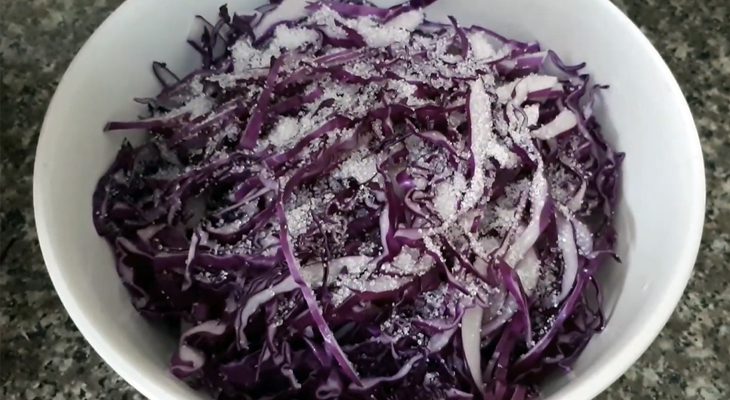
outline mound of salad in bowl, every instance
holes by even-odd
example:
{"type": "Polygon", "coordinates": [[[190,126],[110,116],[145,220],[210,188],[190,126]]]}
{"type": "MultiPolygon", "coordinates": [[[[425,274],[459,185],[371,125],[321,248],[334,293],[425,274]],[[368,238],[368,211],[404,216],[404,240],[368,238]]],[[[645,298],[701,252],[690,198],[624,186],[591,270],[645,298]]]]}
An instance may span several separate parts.
{"type": "Polygon", "coordinates": [[[189,42],[201,56],[202,66],[183,77],[158,62],[152,68],[163,88],[157,97],[138,99],[150,112],[140,120],[108,123],[107,131],[142,129],[149,137],[140,147],[126,143],[99,182],[93,198],[95,229],[113,246],[117,270],[137,310],[150,319],[179,330],[179,347],[171,359],[172,374],[218,399],[524,399],[539,397],[538,386],[545,375],[567,369],[605,322],[595,273],[608,257],[615,257],[613,219],[622,156],[604,141],[592,109],[601,86],[593,83],[581,65],[565,65],[554,51],[503,37],[483,27],[428,21],[422,9],[433,1],[415,0],[386,9],[361,2],[282,0],[262,6],[251,15],[231,15],[224,5],[215,23],[198,17],[202,35],[189,42]]]}

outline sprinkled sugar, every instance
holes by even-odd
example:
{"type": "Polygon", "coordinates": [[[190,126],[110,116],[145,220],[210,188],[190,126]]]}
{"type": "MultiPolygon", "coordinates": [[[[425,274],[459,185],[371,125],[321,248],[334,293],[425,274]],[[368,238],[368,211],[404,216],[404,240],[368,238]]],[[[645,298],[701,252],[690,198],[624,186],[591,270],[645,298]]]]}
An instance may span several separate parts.
{"type": "MultiPolygon", "coordinates": [[[[535,91],[562,90],[555,77],[534,74],[508,81],[496,72],[493,62],[511,51],[480,31],[468,31],[469,51],[465,60],[454,48],[455,28],[447,26],[442,34],[426,35],[414,32],[423,21],[423,11],[407,11],[384,24],[369,17],[345,18],[324,4],[297,26],[279,25],[262,46],[254,46],[250,39],[241,39],[231,46],[232,72],[205,77],[207,84],[216,84],[224,91],[245,89],[238,99],[255,107],[274,58],[284,63],[275,83],[279,84],[298,73],[317,75],[289,87],[276,89],[270,103],[283,111],[266,113],[256,145],[240,152],[255,159],[274,160],[269,164],[251,162],[230,168],[231,173],[257,172],[265,183],[261,198],[234,207],[236,220],[210,224],[217,235],[232,235],[266,207],[277,201],[282,189],[304,168],[326,164],[324,172],[294,188],[291,197],[282,201],[294,254],[304,266],[302,276],[312,289],[319,290],[328,265],[327,287],[337,308],[360,292],[385,293],[404,289],[436,268],[447,268],[450,282],[441,282],[437,289],[417,295],[423,307],[409,315],[395,311],[379,328],[397,340],[408,337],[425,346],[428,340],[412,326],[413,318],[444,321],[456,317],[457,310],[479,306],[509,315],[514,312],[503,287],[485,282],[486,269],[496,258],[504,258],[515,270],[527,294],[548,292],[553,282],[543,282],[544,270],[555,265],[542,265],[530,243],[524,251],[509,252],[510,247],[534,232],[534,217],[548,194],[562,213],[572,218],[584,203],[586,188],[576,185],[565,168],[546,167],[534,141],[550,139],[573,126],[569,114],[550,125],[538,126],[542,103],[527,99],[535,91]],[[368,48],[344,49],[322,44],[323,32],[333,38],[348,38],[345,26],[361,36],[368,48]],[[347,120],[301,148],[296,144],[329,122],[347,120]],[[498,173],[515,169],[521,177],[507,184],[495,182],[498,173]],[[352,58],[331,69],[319,62],[343,54],[352,58]],[[362,257],[362,262],[337,265],[350,257],[362,257]],[[524,152],[537,168],[525,168],[524,152]],[[326,150],[342,144],[337,154],[328,154],[326,150]],[[350,229],[355,221],[364,226],[361,231],[350,229]],[[327,237],[329,248],[325,250],[323,235],[327,237]]],[[[272,258],[281,256],[277,224],[269,222],[236,243],[209,243],[217,254],[240,254],[272,258]]],[[[248,108],[240,110],[231,102],[235,122],[205,137],[205,156],[215,161],[234,156],[221,149],[244,131],[248,108]]],[[[193,80],[182,106],[164,116],[185,115],[210,121],[217,100],[204,92],[202,80],[193,80]]],[[[593,240],[587,226],[575,222],[577,253],[590,254],[593,240]]],[[[275,325],[280,325],[297,304],[291,299],[279,305],[275,325]]],[[[197,273],[194,278],[205,283],[228,280],[228,274],[197,273]]],[[[160,177],[179,174],[182,167],[158,171],[160,177]]]]}
{"type": "Polygon", "coordinates": [[[353,154],[351,157],[344,161],[334,174],[335,177],[340,179],[353,178],[359,183],[363,184],[377,175],[377,160],[375,155],[369,154],[365,149],[361,149],[353,154]]]}
{"type": "Polygon", "coordinates": [[[267,138],[267,142],[270,144],[280,148],[289,148],[296,140],[300,131],[299,121],[297,118],[289,117],[281,117],[267,138]]]}
{"type": "Polygon", "coordinates": [[[411,37],[411,32],[417,28],[424,20],[424,15],[422,10],[416,10],[407,12],[402,14],[385,24],[382,24],[368,17],[362,17],[354,19],[344,18],[327,6],[323,6],[310,17],[310,22],[324,26],[327,31],[334,34],[337,37],[344,37],[345,33],[335,22],[341,23],[354,30],[363,37],[368,46],[375,47],[384,47],[397,42],[407,41],[411,37]]]}

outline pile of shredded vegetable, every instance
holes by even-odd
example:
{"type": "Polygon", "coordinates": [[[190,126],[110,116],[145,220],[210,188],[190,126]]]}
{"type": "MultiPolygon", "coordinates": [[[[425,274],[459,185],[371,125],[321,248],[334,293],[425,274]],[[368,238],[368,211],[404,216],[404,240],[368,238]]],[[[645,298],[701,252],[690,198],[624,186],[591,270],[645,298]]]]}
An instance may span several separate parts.
{"type": "Polygon", "coordinates": [[[142,99],[150,114],[135,122],[109,122],[108,131],[145,130],[150,138],[138,148],[125,143],[94,193],[95,228],[113,246],[119,275],[142,315],[180,329],[179,346],[170,363],[173,374],[218,399],[523,399],[539,397],[538,384],[548,372],[567,368],[604,323],[595,273],[613,253],[615,233],[612,227],[621,155],[603,140],[592,109],[600,86],[591,84],[581,65],[567,65],[537,44],[510,40],[483,28],[427,21],[422,8],[432,1],[420,0],[386,9],[355,2],[278,0],[259,8],[253,15],[230,15],[224,5],[215,24],[198,17],[203,37],[188,41],[201,55],[203,66],[181,79],[160,62],[153,69],[163,88],[158,97],[142,99]]]}

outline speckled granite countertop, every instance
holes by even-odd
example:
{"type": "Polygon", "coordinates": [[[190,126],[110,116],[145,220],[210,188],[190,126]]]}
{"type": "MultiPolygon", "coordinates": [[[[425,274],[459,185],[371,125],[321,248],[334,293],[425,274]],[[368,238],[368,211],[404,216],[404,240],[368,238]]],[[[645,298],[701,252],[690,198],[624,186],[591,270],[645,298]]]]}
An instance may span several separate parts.
{"type": "MultiPolygon", "coordinates": [[[[36,239],[31,201],[31,187],[33,159],[37,137],[47,104],[62,73],[84,40],[122,0],[0,0],[4,10],[0,16],[0,76],[0,156],[0,399],[143,399],[140,395],[107,367],[83,339],[65,312],[54,291],[46,272],[36,239]]],[[[726,0],[615,0],[652,40],[672,68],[686,95],[699,127],[707,170],[708,206],[704,237],[694,275],[681,303],[663,332],[637,364],[599,399],[693,399],[718,400],[730,398],[730,285],[730,121],[730,3],[726,0]]]]}

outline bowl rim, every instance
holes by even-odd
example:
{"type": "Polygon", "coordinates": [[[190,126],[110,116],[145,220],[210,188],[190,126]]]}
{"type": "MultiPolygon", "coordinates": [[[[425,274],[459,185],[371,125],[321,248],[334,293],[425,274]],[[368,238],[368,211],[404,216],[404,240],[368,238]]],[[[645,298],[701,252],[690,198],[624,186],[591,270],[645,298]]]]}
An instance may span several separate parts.
{"type": "MultiPolygon", "coordinates": [[[[595,373],[584,378],[580,385],[566,385],[560,392],[563,399],[590,399],[601,393],[626,372],[651,345],[668,321],[678,304],[691,276],[699,250],[703,229],[706,204],[706,186],[703,156],[699,136],[691,111],[676,79],[660,54],[638,27],[613,2],[601,1],[601,5],[610,16],[618,20],[627,27],[643,49],[657,65],[661,74],[667,76],[671,95],[679,99],[679,110],[686,121],[691,147],[687,151],[694,163],[695,176],[692,181],[696,187],[694,200],[695,208],[690,210],[694,223],[687,228],[689,240],[675,263],[682,267],[660,295],[657,308],[639,326],[640,333],[630,338],[618,354],[606,360],[595,373]]],[[[33,177],[33,201],[35,225],[43,259],[54,287],[64,307],[82,335],[107,364],[128,383],[145,396],[152,399],[174,400],[175,396],[168,391],[156,380],[139,372],[133,362],[120,354],[118,350],[106,340],[89,317],[83,311],[78,301],[66,282],[61,265],[57,262],[54,241],[49,232],[48,213],[40,199],[44,192],[39,176],[44,174],[41,164],[52,150],[47,143],[53,129],[48,123],[49,117],[58,107],[60,93],[68,76],[77,66],[78,60],[86,55],[91,43],[101,40],[111,20],[119,17],[123,11],[136,5],[140,0],[127,0],[118,7],[99,25],[74,57],[61,78],[47,109],[41,129],[35,155],[33,177]]]]}

